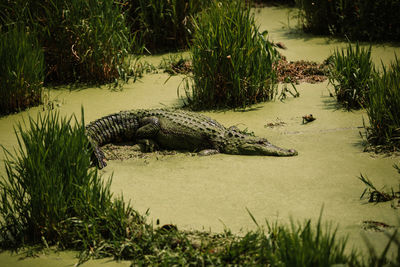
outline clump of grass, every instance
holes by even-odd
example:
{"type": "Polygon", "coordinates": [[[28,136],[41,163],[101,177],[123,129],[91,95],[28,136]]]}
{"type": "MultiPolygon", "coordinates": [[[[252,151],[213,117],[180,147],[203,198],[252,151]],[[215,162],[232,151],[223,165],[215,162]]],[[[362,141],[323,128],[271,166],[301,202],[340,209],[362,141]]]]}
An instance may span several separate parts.
{"type": "Polygon", "coordinates": [[[4,30],[14,23],[23,25],[28,31],[36,33],[45,54],[46,82],[61,83],[81,82],[96,83],[104,83],[115,82],[119,79],[126,79],[129,72],[128,54],[132,45],[129,28],[127,27],[125,15],[122,11],[122,6],[125,5],[125,1],[106,0],[102,1],[90,0],[64,1],[66,0],[39,1],[31,0],[27,1],[15,0],[10,0],[6,5],[1,5],[3,17],[4,30]]]}
{"type": "Polygon", "coordinates": [[[359,178],[366,186],[366,187],[360,197],[361,200],[364,196],[367,196],[368,200],[368,202],[374,202],[376,203],[381,202],[385,202],[390,201],[397,198],[400,198],[400,184],[398,191],[395,191],[392,187],[391,192],[387,192],[383,191],[383,187],[381,190],[377,189],[369,179],[361,174],[359,178]]]}
{"type": "Polygon", "coordinates": [[[6,114],[22,110],[28,107],[37,105],[41,103],[42,90],[42,86],[44,78],[44,57],[43,52],[39,46],[36,37],[32,34],[28,34],[20,27],[15,26],[7,32],[0,33],[0,96],[0,114],[6,114]]]}
{"type": "Polygon", "coordinates": [[[369,82],[370,91],[369,96],[369,104],[366,109],[370,125],[366,129],[366,138],[370,146],[376,151],[395,151],[400,149],[400,66],[400,62],[395,55],[395,61],[388,67],[382,65],[382,71],[380,74],[376,74],[373,80],[369,82]]]}
{"type": "Polygon", "coordinates": [[[140,0],[138,1],[129,1],[129,11],[127,15],[131,30],[144,45],[150,51],[176,50],[185,48],[189,45],[194,33],[194,29],[192,21],[193,17],[211,2],[210,0],[167,0],[140,0]]]}
{"type": "MultiPolygon", "coordinates": [[[[90,254],[109,255],[111,250],[109,243],[122,244],[125,239],[140,234],[144,219],[140,216],[120,197],[114,199],[110,190],[111,180],[104,182],[95,169],[90,169],[90,160],[91,154],[86,136],[82,111],[82,122],[72,117],[68,119],[60,117],[58,112],[50,112],[43,115],[39,114],[36,120],[30,118],[28,124],[18,124],[15,130],[17,136],[18,146],[13,152],[5,150],[5,165],[6,175],[0,179],[0,213],[2,218],[0,222],[0,244],[2,248],[17,248],[28,245],[56,246],[92,252],[90,254]]],[[[119,253],[123,255],[123,249],[119,247],[119,253]]],[[[112,255],[119,256],[115,250],[112,255]]]]}
{"type": "Polygon", "coordinates": [[[191,61],[187,58],[186,59],[183,55],[179,54],[180,55],[170,55],[167,57],[162,59],[162,61],[158,67],[165,70],[163,71],[171,75],[183,74],[187,74],[192,71],[192,65],[191,61]]]}
{"type": "Polygon", "coordinates": [[[191,47],[192,56],[193,74],[186,82],[184,88],[190,105],[195,109],[208,108],[245,107],[255,103],[272,99],[276,92],[276,74],[272,66],[277,58],[277,52],[267,40],[259,32],[250,9],[239,0],[214,2],[209,9],[202,12],[197,22],[195,38],[191,47]]]}
{"type": "MultiPolygon", "coordinates": [[[[381,202],[385,202],[390,201],[396,199],[400,199],[400,183],[398,190],[391,188],[390,192],[387,192],[383,191],[384,187],[380,190],[376,188],[373,184],[371,180],[361,174],[359,178],[366,186],[360,197],[361,200],[364,196],[367,196],[369,202],[374,202],[376,203],[381,202]]],[[[398,172],[400,175],[400,167],[396,164],[392,165],[398,172]]]]}
{"type": "Polygon", "coordinates": [[[354,46],[349,43],[346,49],[336,50],[329,60],[330,61],[329,76],[329,82],[333,85],[338,102],[348,109],[357,109],[368,105],[368,96],[371,79],[374,73],[374,66],[371,60],[371,46],[367,49],[360,47],[358,43],[354,46]]]}
{"type": "Polygon", "coordinates": [[[350,266],[356,262],[356,255],[354,251],[348,255],[344,252],[347,240],[344,238],[337,238],[336,233],[337,230],[328,225],[324,228],[320,217],[315,227],[310,220],[306,220],[303,224],[292,222],[290,227],[282,225],[267,223],[267,231],[264,231],[257,223],[253,216],[250,214],[255,222],[259,227],[257,231],[247,233],[244,237],[228,246],[221,256],[224,260],[224,264],[255,265],[286,266],[330,266],[334,264],[341,264],[348,263],[350,266]],[[247,253],[242,253],[247,250],[247,253]]]}

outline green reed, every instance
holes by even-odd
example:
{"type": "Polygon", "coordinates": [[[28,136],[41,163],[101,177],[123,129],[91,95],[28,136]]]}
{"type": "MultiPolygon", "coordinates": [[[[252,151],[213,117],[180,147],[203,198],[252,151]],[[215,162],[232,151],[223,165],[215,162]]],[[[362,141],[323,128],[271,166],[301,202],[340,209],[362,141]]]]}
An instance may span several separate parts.
{"type": "Polygon", "coordinates": [[[30,32],[35,32],[45,53],[46,73],[46,82],[64,83],[77,82],[103,83],[114,82],[121,78],[126,78],[128,73],[128,53],[132,45],[129,29],[126,24],[126,19],[121,7],[126,2],[109,0],[102,1],[92,0],[79,0],[75,1],[57,0],[35,1],[11,0],[5,4],[1,4],[3,29],[7,31],[8,26],[16,23],[21,24],[30,32]]]}
{"type": "Polygon", "coordinates": [[[338,102],[348,109],[355,109],[367,106],[368,102],[369,83],[374,72],[374,66],[371,60],[371,46],[368,49],[360,47],[358,43],[355,46],[349,43],[346,48],[347,49],[336,50],[330,59],[329,78],[329,82],[333,85],[338,102]]]}
{"type": "Polygon", "coordinates": [[[229,264],[249,265],[290,266],[330,266],[336,264],[347,264],[351,265],[357,262],[356,255],[354,251],[349,254],[345,254],[345,247],[347,242],[347,238],[338,238],[336,234],[337,230],[332,228],[329,224],[322,224],[321,215],[318,221],[315,225],[309,219],[302,223],[294,223],[292,220],[290,226],[266,223],[267,229],[260,227],[254,218],[250,213],[250,215],[259,228],[255,231],[249,232],[242,238],[231,244],[222,254],[222,259],[229,264]],[[247,253],[242,253],[247,250],[247,253]]]}
{"type": "Polygon", "coordinates": [[[129,1],[128,21],[131,26],[131,30],[139,40],[141,40],[148,50],[153,51],[177,50],[187,47],[193,35],[194,31],[192,20],[194,16],[210,3],[210,0],[173,0],[169,1],[165,0],[141,0],[137,1],[129,1]]]}
{"type": "Polygon", "coordinates": [[[20,27],[14,27],[5,33],[0,33],[0,84],[0,114],[6,114],[22,110],[28,107],[37,105],[41,103],[42,87],[44,76],[44,59],[43,52],[39,46],[36,37],[31,34],[25,33],[24,29],[20,27]]]}
{"type": "Polygon", "coordinates": [[[375,75],[374,79],[369,82],[370,91],[369,96],[369,104],[366,109],[370,125],[366,129],[366,135],[368,143],[373,146],[377,150],[400,150],[400,66],[400,62],[396,55],[395,57],[395,61],[391,63],[389,67],[387,67],[382,64],[382,69],[381,73],[375,75]]]}
{"type": "Polygon", "coordinates": [[[142,219],[129,205],[124,203],[122,197],[114,199],[110,190],[111,180],[104,182],[95,169],[91,168],[91,152],[85,133],[84,121],[79,121],[74,117],[67,118],[59,116],[59,112],[50,112],[43,115],[39,114],[36,120],[29,118],[28,123],[19,123],[15,129],[18,145],[12,152],[5,150],[5,175],[0,180],[0,212],[1,216],[0,225],[1,248],[16,248],[28,245],[42,244],[44,246],[56,245],[62,248],[72,248],[86,251],[90,249],[94,252],[98,251],[104,240],[120,241],[125,239],[129,221],[131,226],[142,219]]]}
{"type": "Polygon", "coordinates": [[[273,69],[272,65],[277,58],[277,52],[258,30],[249,7],[244,5],[240,0],[234,1],[223,1],[215,2],[201,14],[196,24],[196,32],[194,40],[191,46],[193,73],[186,81],[184,89],[190,105],[195,109],[206,108],[245,107],[252,104],[272,99],[276,92],[276,74],[273,69]]]}

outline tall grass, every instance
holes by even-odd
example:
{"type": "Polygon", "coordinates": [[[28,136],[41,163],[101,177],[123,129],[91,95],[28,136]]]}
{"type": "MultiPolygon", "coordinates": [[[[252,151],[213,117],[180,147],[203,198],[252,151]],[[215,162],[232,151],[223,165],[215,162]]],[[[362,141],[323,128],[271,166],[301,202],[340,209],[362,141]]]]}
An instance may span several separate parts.
{"type": "Polygon", "coordinates": [[[132,225],[142,220],[122,198],[112,199],[112,194],[110,190],[111,179],[104,183],[96,169],[89,169],[91,152],[88,148],[88,141],[85,135],[84,121],[79,121],[75,118],[60,118],[59,113],[55,112],[43,115],[39,114],[36,120],[30,118],[28,124],[18,124],[15,130],[17,136],[18,146],[13,152],[5,150],[5,165],[6,175],[0,179],[0,212],[1,216],[0,225],[1,248],[16,248],[26,245],[42,244],[44,246],[57,245],[62,248],[70,248],[97,251],[106,240],[120,241],[127,238],[128,222],[132,225]]]}
{"type": "Polygon", "coordinates": [[[346,240],[337,238],[335,231],[323,226],[320,220],[316,226],[309,220],[304,223],[292,223],[291,227],[267,223],[267,230],[263,225],[259,225],[256,230],[247,232],[243,237],[234,236],[228,229],[222,234],[212,235],[199,232],[191,232],[173,231],[169,234],[176,240],[174,245],[165,246],[161,252],[144,257],[133,261],[134,265],[175,265],[238,266],[330,266],[336,264],[362,265],[357,261],[355,252],[347,254],[344,251],[346,240]],[[179,245],[175,246],[177,241],[179,245]]]}
{"type": "Polygon", "coordinates": [[[46,82],[67,83],[78,81],[82,82],[101,83],[113,82],[121,78],[126,78],[128,71],[128,53],[131,47],[130,33],[126,23],[126,19],[121,7],[126,1],[100,0],[79,0],[75,1],[55,0],[38,1],[34,0],[10,0],[0,5],[2,12],[3,30],[7,31],[8,26],[16,23],[21,24],[30,32],[36,33],[44,50],[46,67],[46,82]]]}
{"type": "Polygon", "coordinates": [[[380,150],[400,150],[400,67],[400,62],[396,55],[395,60],[388,68],[382,64],[382,70],[380,74],[376,74],[374,79],[370,83],[369,104],[366,108],[370,126],[366,128],[366,134],[368,142],[379,151],[380,150]]]}
{"type": "Polygon", "coordinates": [[[148,50],[152,51],[175,50],[186,48],[194,35],[193,18],[205,7],[212,1],[208,0],[139,0],[137,1],[129,1],[129,5],[128,20],[134,35],[141,40],[148,50]]]}
{"type": "Polygon", "coordinates": [[[234,1],[221,1],[215,2],[199,16],[196,26],[196,32],[194,40],[191,46],[193,71],[192,79],[188,79],[184,87],[190,105],[195,109],[206,108],[244,107],[259,102],[272,99],[276,91],[276,75],[272,66],[278,56],[272,46],[259,32],[249,8],[239,0],[234,1]]]}
{"type": "Polygon", "coordinates": [[[222,259],[228,264],[234,264],[254,266],[266,265],[271,266],[331,266],[335,264],[347,264],[352,267],[357,261],[356,254],[353,250],[350,254],[345,254],[346,238],[338,238],[336,234],[336,230],[332,229],[330,225],[322,225],[321,216],[316,224],[312,224],[311,220],[307,220],[303,223],[295,223],[292,221],[290,226],[266,223],[267,229],[259,226],[252,215],[250,214],[255,222],[258,226],[258,230],[247,233],[244,237],[233,243],[227,248],[222,255],[222,259]],[[251,253],[243,253],[247,248],[251,248],[251,253]]]}
{"type": "Polygon", "coordinates": [[[317,34],[328,34],[347,37],[353,40],[395,41],[400,40],[400,22],[398,19],[398,10],[400,10],[400,2],[397,0],[380,0],[374,1],[352,0],[296,0],[296,3],[300,10],[299,21],[304,30],[317,34]]]}
{"type": "Polygon", "coordinates": [[[0,114],[6,114],[24,109],[28,107],[37,105],[41,102],[42,88],[44,77],[44,57],[43,52],[39,46],[35,35],[26,33],[23,28],[15,26],[5,33],[0,33],[0,96],[0,114]]]}
{"type": "Polygon", "coordinates": [[[334,87],[335,93],[338,101],[348,109],[365,107],[368,103],[368,97],[370,82],[374,72],[374,66],[371,60],[371,46],[368,49],[360,47],[358,43],[355,46],[349,43],[345,49],[337,49],[329,60],[330,61],[329,74],[329,81],[334,87]]]}

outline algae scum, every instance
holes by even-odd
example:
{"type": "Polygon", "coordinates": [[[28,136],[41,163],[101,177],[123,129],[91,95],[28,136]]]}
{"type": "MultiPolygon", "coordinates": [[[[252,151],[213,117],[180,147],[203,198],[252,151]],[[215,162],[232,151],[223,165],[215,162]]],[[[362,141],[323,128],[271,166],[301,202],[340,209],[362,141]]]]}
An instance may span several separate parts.
{"type": "MultiPolygon", "coordinates": [[[[288,158],[228,155],[220,154],[202,157],[188,153],[158,153],[125,155],[113,160],[111,154],[130,153],[129,146],[116,147],[108,155],[108,165],[103,171],[106,177],[113,173],[112,191],[118,194],[122,192],[126,200],[131,200],[133,207],[141,213],[151,210],[149,218],[155,225],[158,220],[163,224],[175,224],[180,229],[203,229],[219,232],[227,227],[236,233],[257,227],[245,210],[249,209],[258,221],[268,220],[289,223],[290,216],[298,220],[310,219],[317,221],[323,206],[323,220],[339,224],[339,235],[349,235],[349,248],[366,249],[362,236],[366,236],[378,250],[382,250],[387,241],[385,234],[365,225],[375,221],[377,225],[387,225],[384,230],[391,231],[399,226],[398,209],[394,209],[390,203],[366,204],[368,200],[359,200],[364,185],[356,178],[362,173],[374,180],[376,188],[398,186],[398,174],[391,166],[400,161],[394,154],[388,157],[364,152],[359,132],[363,130],[363,119],[367,119],[365,111],[348,112],[337,106],[336,100],[329,95],[330,86],[326,81],[321,83],[303,83],[296,85],[301,97],[259,104],[245,111],[202,112],[225,126],[235,125],[242,130],[254,131],[255,136],[265,137],[276,146],[294,148],[299,152],[298,156],[288,158]],[[317,120],[303,124],[303,116],[311,113],[317,120]]],[[[80,106],[85,108],[85,119],[87,123],[103,116],[123,110],[146,108],[175,107],[182,105],[175,93],[181,82],[181,76],[173,76],[165,83],[169,76],[164,73],[146,74],[139,82],[126,84],[122,91],[110,91],[105,87],[71,91],[60,89],[50,89],[50,97],[61,114],[80,114],[80,106]]],[[[289,10],[280,8],[263,8],[255,12],[257,21],[261,24],[260,31],[268,29],[271,39],[282,42],[288,47],[280,51],[289,60],[309,60],[321,62],[337,47],[343,47],[347,43],[292,33],[282,26],[289,10]]],[[[39,258],[17,261],[18,257],[3,252],[0,256],[0,262],[16,265],[64,265],[73,262],[71,253],[43,255],[39,258]]],[[[9,149],[16,145],[13,124],[29,115],[35,117],[42,107],[37,107],[21,113],[0,118],[0,143],[9,149]]],[[[372,47],[374,61],[388,63],[395,53],[400,54],[400,48],[381,45],[372,47]]],[[[160,57],[149,57],[150,61],[158,62],[160,57]]],[[[92,261],[86,264],[98,264],[92,261]]],[[[5,172],[2,165],[0,171],[5,172]]]]}

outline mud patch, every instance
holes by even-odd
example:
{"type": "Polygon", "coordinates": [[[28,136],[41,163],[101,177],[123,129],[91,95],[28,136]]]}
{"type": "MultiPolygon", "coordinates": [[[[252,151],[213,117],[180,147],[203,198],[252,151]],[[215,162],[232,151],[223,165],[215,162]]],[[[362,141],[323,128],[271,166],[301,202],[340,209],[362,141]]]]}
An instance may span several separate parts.
{"type": "Polygon", "coordinates": [[[181,58],[182,59],[180,59],[176,61],[172,61],[168,63],[165,63],[164,66],[161,67],[164,68],[164,72],[165,72],[171,75],[183,74],[187,74],[191,72],[192,72],[192,62],[189,60],[185,60],[181,58]]]}
{"type": "MultiPolygon", "coordinates": [[[[316,62],[300,60],[301,61],[292,61],[288,62],[285,57],[281,55],[281,58],[275,66],[278,78],[278,82],[285,83],[289,81],[298,84],[301,82],[313,83],[317,83],[325,81],[327,79],[328,65],[326,61],[320,64],[316,62]]],[[[170,60],[163,63],[161,67],[164,71],[170,75],[175,75],[182,74],[186,75],[193,71],[192,61],[181,58],[176,60],[170,60]]],[[[276,43],[273,45],[280,47],[284,47],[284,44],[280,43],[276,43]]]]}
{"type": "Polygon", "coordinates": [[[279,118],[276,118],[275,122],[269,122],[263,126],[265,127],[263,128],[272,128],[281,126],[285,126],[287,124],[279,118]]]}
{"type": "Polygon", "coordinates": [[[390,225],[389,225],[383,222],[374,221],[370,220],[368,220],[362,222],[362,229],[372,231],[379,232],[383,232],[389,229],[391,229],[395,227],[390,225]]]}
{"type": "Polygon", "coordinates": [[[144,152],[142,147],[138,144],[132,142],[132,143],[105,144],[102,149],[107,160],[121,160],[121,161],[134,158],[141,159],[147,159],[155,157],[177,155],[175,154],[182,153],[186,154],[189,156],[193,156],[197,154],[195,153],[172,150],[158,150],[150,152],[144,152]]]}
{"type": "Polygon", "coordinates": [[[321,64],[316,62],[300,60],[301,61],[292,61],[288,62],[284,56],[278,63],[275,67],[278,75],[278,82],[285,82],[290,81],[297,84],[301,82],[313,83],[324,82],[327,78],[328,64],[325,62],[321,64]]]}

